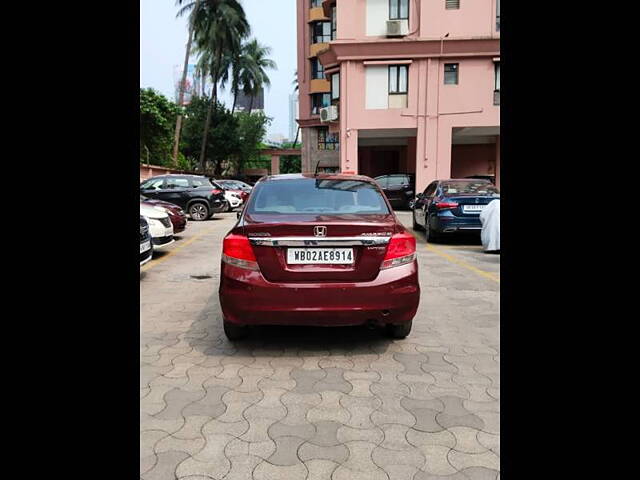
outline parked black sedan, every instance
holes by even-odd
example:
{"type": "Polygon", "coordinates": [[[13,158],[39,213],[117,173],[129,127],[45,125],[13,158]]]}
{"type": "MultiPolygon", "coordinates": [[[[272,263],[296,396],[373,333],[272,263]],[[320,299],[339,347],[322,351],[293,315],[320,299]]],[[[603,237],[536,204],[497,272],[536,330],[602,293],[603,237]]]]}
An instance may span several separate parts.
{"type": "Polygon", "coordinates": [[[423,193],[418,194],[413,207],[413,230],[426,230],[427,241],[437,240],[444,235],[459,232],[480,232],[482,227],[479,216],[485,206],[495,199],[500,197],[498,189],[488,180],[471,179],[452,179],[448,180],[436,180],[429,185],[423,193]]]}
{"type": "Polygon", "coordinates": [[[375,177],[376,181],[385,194],[393,208],[411,208],[411,202],[415,194],[415,178],[413,174],[399,173],[401,174],[392,174],[375,177]]]}
{"type": "Polygon", "coordinates": [[[170,174],[150,178],[140,185],[140,194],[146,197],[171,203],[179,206],[191,216],[192,220],[199,221],[206,220],[215,214],[226,210],[227,202],[224,195],[224,191],[220,186],[213,183],[206,177],[194,175],[180,175],[170,174]]]}

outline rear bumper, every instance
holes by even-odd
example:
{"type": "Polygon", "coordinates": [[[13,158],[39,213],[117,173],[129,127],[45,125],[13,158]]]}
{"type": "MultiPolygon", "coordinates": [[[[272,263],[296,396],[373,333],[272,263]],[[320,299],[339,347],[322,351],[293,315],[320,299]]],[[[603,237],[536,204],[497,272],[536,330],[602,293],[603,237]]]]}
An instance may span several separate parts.
{"type": "Polygon", "coordinates": [[[438,233],[469,232],[481,232],[482,226],[479,217],[462,218],[453,216],[439,216],[435,218],[435,229],[438,233]]]}
{"type": "Polygon", "coordinates": [[[212,213],[220,213],[227,209],[228,202],[225,198],[225,200],[215,200],[210,203],[210,209],[212,213]]]}
{"type": "Polygon", "coordinates": [[[228,322],[243,325],[287,325],[338,326],[361,325],[372,321],[378,324],[396,324],[408,322],[415,316],[419,304],[420,294],[418,279],[417,261],[410,264],[381,271],[374,281],[357,283],[272,283],[265,280],[261,273],[243,269],[223,263],[219,293],[221,306],[224,317],[228,322]]]}

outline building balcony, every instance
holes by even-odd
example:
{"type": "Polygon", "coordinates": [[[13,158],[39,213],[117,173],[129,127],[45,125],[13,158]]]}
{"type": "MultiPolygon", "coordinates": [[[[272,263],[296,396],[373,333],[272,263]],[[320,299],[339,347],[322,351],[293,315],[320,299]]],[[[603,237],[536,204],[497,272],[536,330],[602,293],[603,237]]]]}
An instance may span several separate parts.
{"type": "Polygon", "coordinates": [[[330,47],[329,43],[325,42],[321,42],[323,43],[314,43],[310,45],[309,50],[309,58],[311,58],[315,57],[321,52],[328,49],[330,47]]]}
{"type": "Polygon", "coordinates": [[[331,86],[329,81],[325,79],[311,79],[309,89],[309,93],[329,93],[331,90],[331,86]]]}
{"type": "Polygon", "coordinates": [[[331,19],[326,16],[324,11],[322,7],[316,7],[310,9],[308,23],[319,21],[328,21],[331,19]]]}

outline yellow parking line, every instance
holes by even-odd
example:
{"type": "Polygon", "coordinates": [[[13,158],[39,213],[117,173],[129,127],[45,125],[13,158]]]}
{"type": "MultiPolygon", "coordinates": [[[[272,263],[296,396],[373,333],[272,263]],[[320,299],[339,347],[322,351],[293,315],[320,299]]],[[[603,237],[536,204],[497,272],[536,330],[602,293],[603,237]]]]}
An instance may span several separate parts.
{"type": "Polygon", "coordinates": [[[467,263],[452,255],[446,253],[430,244],[427,244],[426,247],[431,251],[451,262],[467,269],[483,277],[491,280],[497,283],[500,283],[500,278],[493,273],[481,270],[467,263]]]}
{"type": "Polygon", "coordinates": [[[139,269],[142,271],[146,271],[159,264],[163,262],[170,257],[185,247],[192,243],[196,240],[209,233],[213,232],[214,228],[211,228],[193,237],[171,250],[160,258],[150,261],[139,269]]]}

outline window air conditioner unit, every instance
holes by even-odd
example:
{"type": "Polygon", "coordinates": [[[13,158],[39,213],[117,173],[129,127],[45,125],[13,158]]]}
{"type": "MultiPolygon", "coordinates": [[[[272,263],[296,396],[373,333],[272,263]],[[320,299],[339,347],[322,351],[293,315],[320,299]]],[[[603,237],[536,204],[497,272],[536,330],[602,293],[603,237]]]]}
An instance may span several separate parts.
{"type": "Polygon", "coordinates": [[[399,37],[407,35],[408,31],[408,20],[388,20],[386,24],[387,26],[387,37],[399,37]]]}
{"type": "Polygon", "coordinates": [[[338,119],[338,107],[334,105],[329,106],[320,109],[320,119],[322,123],[334,121],[338,119]]]}

